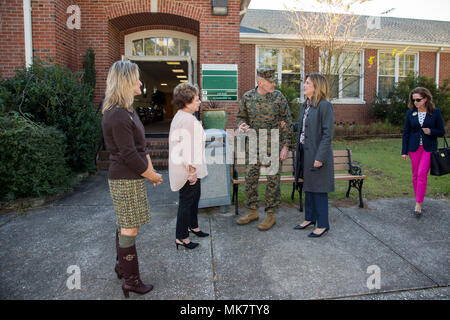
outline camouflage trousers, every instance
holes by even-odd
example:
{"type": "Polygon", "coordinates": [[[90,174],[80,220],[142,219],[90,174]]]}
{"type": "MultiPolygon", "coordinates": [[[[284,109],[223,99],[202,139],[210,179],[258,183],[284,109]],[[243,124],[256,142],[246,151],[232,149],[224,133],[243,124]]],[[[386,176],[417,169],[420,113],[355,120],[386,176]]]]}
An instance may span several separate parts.
{"type": "MultiPolygon", "coordinates": [[[[257,191],[261,165],[260,161],[258,159],[257,164],[247,164],[246,169],[246,176],[245,189],[247,198],[246,203],[247,208],[252,209],[257,209],[258,205],[258,191],[257,191]]],[[[271,209],[275,210],[279,208],[281,201],[280,178],[280,168],[275,175],[266,175],[267,179],[265,198],[265,211],[271,209]]]]}

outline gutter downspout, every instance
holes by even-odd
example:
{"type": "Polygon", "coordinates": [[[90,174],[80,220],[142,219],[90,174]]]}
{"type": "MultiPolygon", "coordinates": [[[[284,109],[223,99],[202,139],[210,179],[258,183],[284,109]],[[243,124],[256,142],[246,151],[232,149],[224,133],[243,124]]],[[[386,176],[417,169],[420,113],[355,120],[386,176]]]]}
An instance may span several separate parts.
{"type": "Polygon", "coordinates": [[[444,49],[441,47],[437,50],[436,55],[436,66],[435,75],[436,87],[439,87],[439,78],[440,60],[440,52],[444,49]]]}
{"type": "Polygon", "coordinates": [[[24,30],[25,52],[25,57],[26,67],[28,68],[32,66],[33,62],[33,56],[32,33],[32,29],[31,10],[32,12],[31,4],[31,0],[23,0],[24,22],[24,30]]]}

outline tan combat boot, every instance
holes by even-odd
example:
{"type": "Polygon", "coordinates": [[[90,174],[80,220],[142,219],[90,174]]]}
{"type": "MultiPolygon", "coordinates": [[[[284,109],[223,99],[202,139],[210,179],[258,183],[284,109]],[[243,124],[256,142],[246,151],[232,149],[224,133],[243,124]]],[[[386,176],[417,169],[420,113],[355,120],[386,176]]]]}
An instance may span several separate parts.
{"type": "Polygon", "coordinates": [[[248,224],[250,222],[256,220],[260,219],[259,218],[257,209],[249,209],[249,210],[246,215],[245,215],[237,220],[237,224],[242,225],[248,224]]]}
{"type": "Polygon", "coordinates": [[[265,231],[270,229],[276,222],[275,215],[273,211],[274,210],[269,209],[267,212],[266,218],[263,221],[263,222],[258,225],[258,229],[261,231],[265,231]]]}

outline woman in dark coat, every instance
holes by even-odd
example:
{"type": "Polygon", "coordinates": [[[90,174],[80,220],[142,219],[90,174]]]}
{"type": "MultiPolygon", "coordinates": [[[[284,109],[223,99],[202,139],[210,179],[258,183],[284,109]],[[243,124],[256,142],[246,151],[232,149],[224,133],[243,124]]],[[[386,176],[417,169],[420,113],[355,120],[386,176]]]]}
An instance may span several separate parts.
{"type": "Polygon", "coordinates": [[[422,205],[425,196],[427,185],[427,178],[430,168],[430,158],[431,152],[436,151],[438,146],[437,137],[443,137],[445,132],[443,119],[439,108],[435,108],[431,93],[428,89],[421,87],[417,87],[409,94],[409,109],[406,113],[402,139],[402,156],[403,160],[407,160],[409,154],[412,167],[412,182],[416,200],[414,214],[419,218],[422,213],[422,205]]]}
{"type": "Polygon", "coordinates": [[[329,229],[328,212],[328,192],[334,192],[334,162],[332,146],[332,142],[334,130],[334,113],[332,104],[328,100],[328,83],[325,77],[320,74],[309,74],[304,84],[304,92],[306,99],[303,105],[297,126],[299,130],[299,136],[297,144],[297,160],[302,162],[303,174],[303,189],[305,192],[305,221],[301,224],[296,226],[295,229],[304,229],[311,225],[315,225],[316,229],[308,237],[319,237],[326,233],[329,229]]]}

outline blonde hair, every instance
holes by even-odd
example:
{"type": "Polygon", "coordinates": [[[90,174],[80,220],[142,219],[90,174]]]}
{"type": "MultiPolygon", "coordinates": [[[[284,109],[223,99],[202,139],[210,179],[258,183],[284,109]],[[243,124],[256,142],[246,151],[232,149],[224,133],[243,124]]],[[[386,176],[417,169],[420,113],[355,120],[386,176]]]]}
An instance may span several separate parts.
{"type": "Polygon", "coordinates": [[[315,90],[313,95],[314,107],[318,107],[317,106],[321,100],[328,100],[329,98],[329,89],[328,82],[326,78],[326,77],[321,74],[315,73],[307,75],[306,79],[310,79],[313,84],[315,90]]]}
{"type": "Polygon", "coordinates": [[[134,100],[134,87],[139,78],[139,68],[135,63],[128,61],[116,61],[111,67],[108,74],[106,91],[102,109],[102,113],[104,113],[115,105],[120,108],[124,108],[131,111],[134,100]]]}

